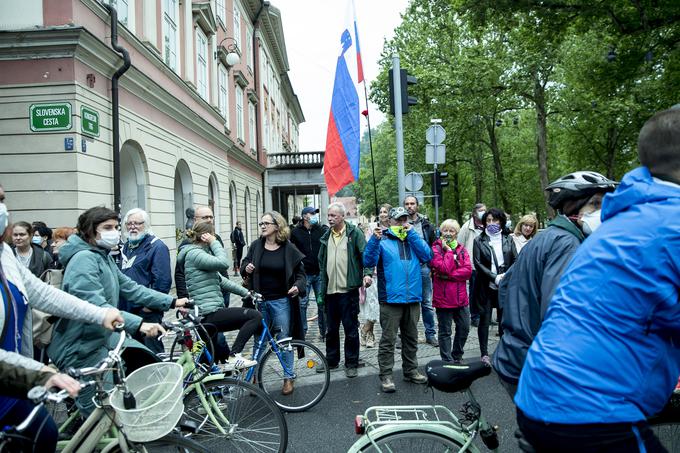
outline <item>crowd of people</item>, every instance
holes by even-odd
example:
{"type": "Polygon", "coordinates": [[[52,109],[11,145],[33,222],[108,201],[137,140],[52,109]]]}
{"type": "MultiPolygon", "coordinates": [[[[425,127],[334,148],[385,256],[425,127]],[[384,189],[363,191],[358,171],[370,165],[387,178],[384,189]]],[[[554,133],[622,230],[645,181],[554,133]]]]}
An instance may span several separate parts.
{"type": "MultiPolygon", "coordinates": [[[[680,260],[680,109],[658,113],[644,125],[638,143],[641,166],[625,175],[620,183],[593,171],[577,171],[561,177],[546,187],[548,203],[557,213],[541,232],[535,214],[522,215],[513,230],[506,210],[476,203],[463,227],[453,218],[434,226],[421,212],[417,197],[407,196],[401,206],[381,205],[375,222],[355,225],[347,221],[343,203],[330,203],[325,226],[316,207],[306,206],[292,228],[281,214],[270,210],[259,218],[259,237],[247,245],[239,221],[231,233],[232,261],[215,229],[214,214],[208,206],[197,206],[177,253],[174,277],[176,296],[172,296],[171,259],[167,245],[153,233],[149,214],[140,208],[128,211],[120,226],[117,212],[98,206],[81,213],[76,226],[51,229],[42,222],[10,221],[0,185],[0,236],[0,282],[2,345],[0,352],[0,380],[10,392],[0,394],[0,422],[4,426],[20,422],[33,406],[17,396],[36,383],[68,389],[83,414],[92,411],[92,395],[57,369],[95,365],[119,339],[112,326],[122,322],[129,335],[123,355],[128,371],[156,361],[165,348],[156,336],[164,331],[160,323],[167,310],[183,307],[191,297],[199,307],[219,360],[232,367],[251,367],[257,363],[244,349],[265,319],[278,338],[310,336],[309,300],[317,302],[318,339],[325,342],[328,368],[337,369],[343,360],[346,377],[357,377],[361,347],[378,347],[380,389],[387,394],[397,390],[393,374],[396,351],[401,350],[403,380],[418,384],[428,383],[416,360],[419,343],[438,348],[442,360],[457,366],[474,359],[494,368],[502,384],[517,404],[517,418],[524,438],[538,451],[663,451],[644,420],[663,408],[680,375],[680,260]],[[477,328],[479,358],[467,357],[465,347],[472,326],[477,328]],[[500,340],[496,352],[489,351],[489,334],[495,308],[500,340]],[[264,296],[260,307],[253,306],[250,290],[264,296]],[[243,306],[230,307],[231,294],[243,297],[243,306]],[[223,332],[238,331],[233,344],[227,344],[223,332]],[[230,267],[243,281],[229,279],[230,267]],[[376,340],[376,323],[382,328],[376,340]]],[[[43,410],[37,420],[40,442],[50,451],[57,435],[55,424],[43,410]]],[[[285,375],[281,393],[295,392],[295,379],[285,375]]]]}

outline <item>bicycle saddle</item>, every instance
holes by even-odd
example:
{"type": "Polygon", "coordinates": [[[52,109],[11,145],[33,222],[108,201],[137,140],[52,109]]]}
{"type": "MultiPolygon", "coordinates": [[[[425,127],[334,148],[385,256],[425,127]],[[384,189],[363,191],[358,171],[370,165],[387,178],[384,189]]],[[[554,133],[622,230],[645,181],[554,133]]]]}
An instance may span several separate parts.
{"type": "Polygon", "coordinates": [[[463,391],[469,388],[476,379],[487,376],[491,373],[491,368],[480,361],[469,362],[464,364],[456,364],[439,360],[433,360],[428,363],[426,367],[426,372],[428,379],[430,385],[438,390],[449,393],[463,391]]]}

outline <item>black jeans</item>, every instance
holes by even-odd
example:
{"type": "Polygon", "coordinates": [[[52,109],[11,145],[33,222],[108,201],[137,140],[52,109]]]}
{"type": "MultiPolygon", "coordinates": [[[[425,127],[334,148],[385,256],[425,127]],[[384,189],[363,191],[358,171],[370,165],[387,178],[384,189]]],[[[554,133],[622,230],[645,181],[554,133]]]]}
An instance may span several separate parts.
{"type": "MultiPolygon", "coordinates": [[[[494,306],[498,306],[498,291],[490,288],[487,288],[483,293],[478,295],[480,314],[478,330],[478,337],[480,348],[481,356],[488,356],[488,348],[489,328],[492,315],[492,309],[494,306]]],[[[499,318],[500,316],[500,310],[499,312],[499,318]]]]}
{"type": "Polygon", "coordinates": [[[261,324],[262,316],[259,311],[253,309],[232,307],[233,308],[222,308],[205,316],[203,322],[215,345],[217,342],[217,333],[237,330],[239,331],[231,349],[231,354],[241,353],[250,337],[257,331],[261,324]]]}
{"type": "MultiPolygon", "coordinates": [[[[44,407],[42,408],[22,435],[30,439],[30,441],[21,441],[13,439],[11,443],[7,445],[3,452],[55,452],[58,435],[58,430],[54,421],[44,407]]],[[[13,406],[5,416],[0,419],[0,427],[9,426],[16,426],[23,422],[35,406],[29,401],[20,400],[13,406]]]]}
{"type": "Polygon", "coordinates": [[[467,306],[456,308],[436,308],[436,312],[438,325],[438,339],[441,359],[447,361],[460,360],[463,356],[465,344],[469,333],[470,325],[470,314],[467,306]],[[455,324],[455,333],[452,342],[452,324],[455,324]]]}
{"type": "Polygon", "coordinates": [[[555,423],[546,423],[528,418],[518,408],[517,413],[517,422],[525,440],[529,442],[537,453],[547,452],[554,453],[639,453],[642,445],[648,453],[661,453],[667,451],[661,444],[645,421],[636,423],[588,424],[570,425],[555,423]]]}
{"type": "Polygon", "coordinates": [[[327,317],[326,352],[327,360],[330,367],[334,367],[338,365],[340,360],[339,329],[340,323],[342,323],[345,335],[344,350],[346,368],[358,367],[358,363],[360,346],[358,329],[359,325],[358,317],[359,311],[359,292],[357,288],[346,293],[328,294],[325,297],[325,305],[327,317]]]}

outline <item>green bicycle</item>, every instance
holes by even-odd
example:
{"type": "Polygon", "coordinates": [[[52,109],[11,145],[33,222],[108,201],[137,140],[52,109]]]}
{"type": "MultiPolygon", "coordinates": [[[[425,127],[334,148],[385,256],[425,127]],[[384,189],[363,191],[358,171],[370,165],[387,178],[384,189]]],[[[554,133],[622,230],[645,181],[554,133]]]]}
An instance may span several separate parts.
{"type": "Polygon", "coordinates": [[[176,335],[167,360],[176,359],[176,363],[182,367],[184,384],[184,415],[179,425],[191,438],[211,451],[250,452],[286,452],[288,433],[286,422],[281,410],[267,394],[256,386],[244,381],[238,370],[229,371],[234,377],[228,376],[214,364],[212,349],[209,338],[204,342],[198,334],[202,327],[197,313],[189,313],[181,320],[171,323],[164,323],[166,329],[176,335]]]}
{"type": "Polygon", "coordinates": [[[349,449],[347,453],[370,452],[376,453],[411,452],[480,452],[473,442],[478,435],[491,451],[498,451],[497,427],[490,426],[482,414],[482,409],[469,387],[474,381],[491,373],[491,368],[480,362],[474,362],[462,365],[456,365],[438,360],[429,362],[426,369],[430,385],[441,391],[450,393],[464,391],[468,398],[461,411],[462,417],[457,417],[447,408],[441,405],[429,406],[377,406],[368,408],[364,414],[356,416],[355,431],[363,436],[349,449]]]}

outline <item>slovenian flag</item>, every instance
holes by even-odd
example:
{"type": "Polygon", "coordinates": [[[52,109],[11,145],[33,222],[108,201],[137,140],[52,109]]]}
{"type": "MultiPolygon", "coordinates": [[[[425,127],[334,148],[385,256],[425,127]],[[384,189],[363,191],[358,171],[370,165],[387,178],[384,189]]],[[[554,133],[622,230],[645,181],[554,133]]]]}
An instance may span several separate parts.
{"type": "Polygon", "coordinates": [[[347,25],[339,36],[338,45],[340,55],[337,62],[328,126],[323,171],[329,195],[332,196],[345,186],[359,178],[360,147],[360,105],[358,93],[358,84],[364,81],[356,19],[353,0],[349,0],[348,4],[347,25]]]}

